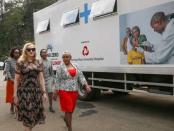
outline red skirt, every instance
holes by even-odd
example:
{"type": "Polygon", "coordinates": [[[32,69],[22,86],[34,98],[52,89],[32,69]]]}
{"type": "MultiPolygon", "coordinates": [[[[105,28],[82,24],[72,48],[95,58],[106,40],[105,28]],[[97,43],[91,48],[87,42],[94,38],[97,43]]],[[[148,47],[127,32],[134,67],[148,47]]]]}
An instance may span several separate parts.
{"type": "Polygon", "coordinates": [[[13,103],[14,101],[13,97],[14,93],[14,82],[10,80],[7,80],[6,87],[6,103],[13,103]]]}
{"type": "Polygon", "coordinates": [[[64,112],[73,112],[75,108],[78,96],[78,92],[76,91],[68,91],[60,90],[58,91],[60,102],[61,110],[64,112]]]}

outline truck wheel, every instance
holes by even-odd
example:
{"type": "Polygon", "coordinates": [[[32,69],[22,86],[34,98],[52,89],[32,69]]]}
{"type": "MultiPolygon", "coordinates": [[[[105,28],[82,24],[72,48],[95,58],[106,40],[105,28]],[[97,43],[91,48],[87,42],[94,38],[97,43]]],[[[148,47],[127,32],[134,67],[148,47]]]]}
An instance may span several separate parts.
{"type": "Polygon", "coordinates": [[[79,100],[86,101],[94,100],[95,99],[99,97],[101,93],[101,90],[100,89],[96,89],[92,88],[91,92],[87,93],[86,93],[84,89],[80,88],[78,92],[79,92],[79,100]]]}

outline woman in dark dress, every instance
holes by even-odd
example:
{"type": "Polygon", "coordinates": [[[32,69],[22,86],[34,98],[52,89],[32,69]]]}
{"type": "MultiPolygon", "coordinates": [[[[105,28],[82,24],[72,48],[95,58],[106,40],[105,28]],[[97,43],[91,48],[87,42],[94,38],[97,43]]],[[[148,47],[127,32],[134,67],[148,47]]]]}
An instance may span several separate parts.
{"type": "Polygon", "coordinates": [[[18,113],[18,120],[23,122],[24,127],[24,131],[31,131],[33,127],[37,124],[41,124],[45,122],[45,115],[44,111],[43,100],[47,101],[47,96],[45,90],[45,86],[43,74],[43,66],[41,62],[37,60],[36,61],[35,45],[32,43],[28,43],[24,45],[23,52],[17,63],[16,68],[14,91],[15,96],[14,94],[15,104],[17,105],[18,113]]]}

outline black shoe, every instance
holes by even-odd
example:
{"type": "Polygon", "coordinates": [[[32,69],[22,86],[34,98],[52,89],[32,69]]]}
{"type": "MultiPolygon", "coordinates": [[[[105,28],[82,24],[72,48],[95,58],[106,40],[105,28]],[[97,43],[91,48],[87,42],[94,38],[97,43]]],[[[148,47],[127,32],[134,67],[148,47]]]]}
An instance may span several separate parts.
{"type": "Polygon", "coordinates": [[[49,110],[51,113],[55,113],[55,110],[53,108],[49,108],[49,110]]]}

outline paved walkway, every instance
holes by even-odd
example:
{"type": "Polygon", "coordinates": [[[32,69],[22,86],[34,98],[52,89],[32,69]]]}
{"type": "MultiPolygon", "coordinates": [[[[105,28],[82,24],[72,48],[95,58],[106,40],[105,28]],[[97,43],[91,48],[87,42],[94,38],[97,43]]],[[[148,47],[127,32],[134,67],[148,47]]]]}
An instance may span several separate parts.
{"type": "MultiPolygon", "coordinates": [[[[96,129],[102,131],[102,127],[103,128],[100,123],[97,124],[93,121],[98,121],[99,118],[98,117],[95,110],[92,109],[94,108],[93,104],[86,102],[81,102],[79,101],[73,115],[73,131],[96,131],[96,129]],[[93,125],[93,126],[90,125],[94,124],[93,125]],[[92,117],[92,122],[91,120],[92,117]]],[[[14,115],[10,114],[10,105],[5,103],[5,92],[6,94],[5,87],[5,83],[3,80],[4,78],[2,74],[2,71],[0,71],[0,131],[22,131],[24,130],[21,122],[19,122],[16,120],[14,115]]],[[[65,125],[63,120],[63,116],[64,114],[60,111],[59,104],[57,101],[54,101],[53,105],[56,112],[54,114],[49,112],[48,109],[48,103],[45,104],[46,114],[46,124],[41,125],[37,125],[32,131],[67,131],[67,129],[65,125]]],[[[112,130],[108,130],[104,129],[103,131],[110,131],[112,130]]],[[[101,116],[102,116],[102,114],[98,114],[101,116]]]]}
{"type": "MultiPolygon", "coordinates": [[[[5,82],[3,81],[2,72],[1,70],[0,72],[0,131],[23,131],[23,127],[21,122],[18,122],[15,118],[15,116],[9,113],[9,109],[10,105],[5,103],[5,82]]],[[[57,112],[53,114],[49,112],[48,111],[48,104],[45,105],[46,109],[47,116],[46,123],[45,125],[40,125],[35,127],[33,131],[62,131],[66,130],[64,123],[62,119],[63,114],[62,113],[59,109],[58,104],[57,102],[54,102],[54,107],[56,111],[57,112]]]]}
{"type": "MultiPolygon", "coordinates": [[[[149,94],[134,93],[127,96],[122,96],[110,94],[110,92],[105,92],[100,99],[95,101],[89,102],[78,101],[77,106],[73,115],[73,131],[174,131],[174,126],[173,122],[174,120],[174,98],[170,96],[153,96],[149,94]]],[[[17,121],[12,114],[9,113],[9,104],[5,104],[5,83],[3,80],[2,71],[0,71],[0,131],[23,131],[22,123],[18,122],[17,121]]],[[[32,131],[67,131],[64,123],[62,118],[63,114],[59,109],[58,102],[54,102],[54,107],[57,113],[53,114],[48,111],[48,104],[46,104],[46,114],[47,112],[46,124],[37,126],[32,131]]]]}

